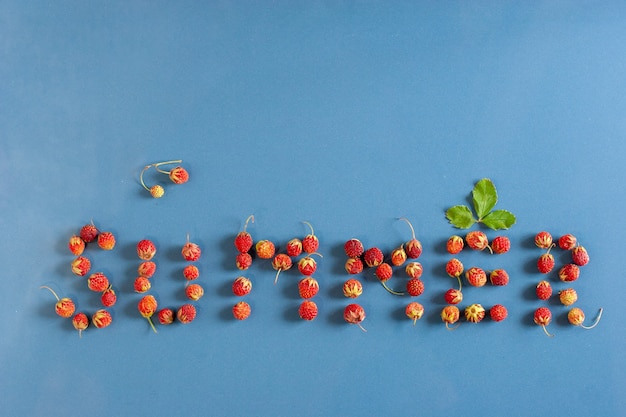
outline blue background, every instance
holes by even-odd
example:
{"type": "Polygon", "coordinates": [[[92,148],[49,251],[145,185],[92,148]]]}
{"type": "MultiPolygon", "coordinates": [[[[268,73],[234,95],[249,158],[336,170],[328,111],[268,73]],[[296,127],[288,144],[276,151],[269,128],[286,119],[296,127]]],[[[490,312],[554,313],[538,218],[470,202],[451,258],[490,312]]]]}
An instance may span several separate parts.
{"type": "MultiPolygon", "coordinates": [[[[348,2],[23,2],[0,2],[0,256],[1,264],[0,409],[4,415],[179,416],[204,415],[350,416],[399,415],[624,415],[626,389],[623,316],[624,170],[626,111],[626,5],[621,2],[348,2]],[[510,253],[499,256],[464,251],[459,257],[467,265],[508,270],[512,280],[507,287],[466,288],[464,303],[506,304],[510,316],[505,322],[462,323],[456,331],[447,332],[439,317],[445,290],[455,283],[445,275],[445,239],[456,231],[443,216],[449,206],[466,203],[475,181],[489,176],[499,189],[498,207],[516,213],[518,222],[505,233],[485,230],[490,238],[504,233],[513,241],[510,253]],[[343,322],[343,242],[352,236],[388,252],[411,236],[402,216],[410,218],[423,245],[425,316],[414,326],[403,314],[408,298],[388,295],[370,272],[362,275],[366,333],[343,322]],[[256,239],[269,238],[280,244],[308,232],[302,221],[311,221],[320,240],[318,319],[305,323],[298,318],[297,272],[285,271],[276,286],[270,264],[258,262],[248,273],[255,286],[246,299],[253,307],[252,317],[241,323],[231,318],[231,283],[235,276],[233,239],[250,213],[257,219],[248,229],[256,239]],[[574,287],[590,324],[599,307],[605,308],[601,323],[591,332],[567,324],[563,305],[535,300],[532,289],[542,277],[533,266],[540,251],[531,242],[539,230],[575,234],[592,256],[574,287]],[[89,220],[117,235],[117,245],[111,253],[88,247],[94,270],[107,272],[119,294],[110,328],[88,328],[80,339],[69,322],[54,315],[54,298],[39,286],[48,284],[89,313],[99,308],[99,297],[70,272],[67,239],[89,220]],[[205,288],[195,323],[162,327],[155,335],[137,311],[132,285],[138,263],[134,247],[138,240],[151,237],[159,248],[152,292],[163,307],[183,304],[180,248],[187,234],[203,248],[200,282],[205,288]],[[181,158],[192,179],[185,185],[167,184],[167,177],[147,174],[146,183],[164,183],[167,195],[156,201],[138,184],[141,168],[150,162],[181,158]],[[535,307],[551,306],[554,316],[549,339],[531,320],[535,307]]],[[[564,288],[554,273],[548,276],[556,290],[564,288]]],[[[401,289],[404,278],[397,276],[388,284],[401,289]]],[[[569,259],[556,249],[557,267],[569,259]]]]}

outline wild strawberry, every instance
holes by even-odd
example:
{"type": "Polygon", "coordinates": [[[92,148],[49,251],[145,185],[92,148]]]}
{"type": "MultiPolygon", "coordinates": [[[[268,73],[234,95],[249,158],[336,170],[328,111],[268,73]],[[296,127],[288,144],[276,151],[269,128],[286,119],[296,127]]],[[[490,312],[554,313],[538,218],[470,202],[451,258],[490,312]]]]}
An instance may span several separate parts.
{"type": "Polygon", "coordinates": [[[383,262],[384,256],[381,250],[375,247],[373,247],[366,250],[363,255],[363,259],[365,263],[368,267],[377,267],[383,262]]]}
{"type": "Polygon", "coordinates": [[[356,298],[362,295],[363,290],[361,282],[355,279],[349,279],[344,283],[343,288],[343,293],[345,297],[352,298],[356,298]]]}
{"type": "Polygon", "coordinates": [[[485,310],[481,304],[473,304],[465,308],[464,313],[466,320],[473,323],[478,323],[484,318],[485,314],[485,310]]]}
{"type": "Polygon", "coordinates": [[[198,267],[194,265],[188,265],[183,268],[183,276],[184,276],[186,280],[190,281],[195,280],[199,277],[200,273],[198,267]]]}
{"type": "Polygon", "coordinates": [[[288,255],[284,254],[277,254],[272,261],[272,267],[277,271],[274,283],[277,283],[280,272],[286,270],[290,269],[292,266],[292,260],[288,255]]]}
{"type": "Polygon", "coordinates": [[[572,282],[578,279],[580,275],[580,270],[577,264],[565,264],[559,271],[559,279],[564,282],[572,282]]]}
{"type": "Polygon", "coordinates": [[[441,315],[442,320],[445,324],[447,330],[454,330],[458,325],[452,328],[448,326],[455,323],[459,320],[460,312],[458,308],[454,305],[445,306],[442,310],[441,315]]]}
{"type": "Polygon", "coordinates": [[[247,277],[240,276],[233,281],[232,288],[232,292],[237,296],[244,296],[251,292],[252,287],[252,283],[247,277]]]}
{"type": "Polygon", "coordinates": [[[447,252],[454,255],[460,253],[464,247],[464,242],[463,238],[457,235],[453,235],[447,240],[446,245],[447,252]]]}
{"type": "Polygon", "coordinates": [[[405,245],[405,250],[408,258],[415,259],[419,258],[422,252],[422,246],[420,241],[416,239],[415,232],[413,227],[409,220],[405,218],[399,218],[406,222],[409,226],[411,230],[412,236],[411,240],[407,241],[405,245]]]}
{"type": "Polygon", "coordinates": [[[304,320],[310,321],[315,319],[318,313],[318,308],[315,302],[308,300],[304,300],[301,304],[298,311],[300,317],[304,320]]]}
{"type": "Polygon", "coordinates": [[[598,315],[591,326],[584,326],[583,323],[585,319],[585,315],[583,311],[579,308],[576,307],[571,309],[568,313],[567,317],[570,324],[581,327],[585,329],[591,329],[595,327],[599,322],[601,318],[603,310],[604,309],[600,308],[598,315]]]}
{"type": "Polygon", "coordinates": [[[465,274],[466,278],[470,285],[477,287],[481,287],[485,285],[487,281],[487,277],[485,271],[480,268],[476,267],[471,267],[473,268],[468,269],[465,274]]]}
{"type": "Polygon", "coordinates": [[[89,259],[83,256],[79,256],[71,262],[71,269],[74,274],[78,276],[85,276],[89,271],[91,267],[91,263],[89,259]]]}
{"type": "Polygon", "coordinates": [[[297,267],[300,273],[305,276],[312,276],[315,272],[317,268],[317,263],[312,257],[313,253],[300,259],[297,264],[297,267]]]}
{"type": "Polygon", "coordinates": [[[508,237],[504,236],[497,236],[492,240],[491,247],[493,253],[498,254],[502,254],[507,253],[510,249],[510,241],[508,237]]]}
{"type": "Polygon", "coordinates": [[[559,291],[559,299],[562,304],[566,306],[569,306],[573,304],[577,301],[577,292],[572,288],[569,288],[559,291]]]}
{"type": "Polygon", "coordinates": [[[398,248],[394,249],[391,254],[391,263],[395,266],[401,266],[407,259],[407,255],[405,250],[404,249],[403,245],[398,248]]]}
{"type": "Polygon", "coordinates": [[[546,326],[550,324],[552,318],[552,314],[550,310],[546,307],[540,307],[535,310],[534,316],[534,322],[538,325],[543,327],[544,333],[548,336],[552,337],[553,335],[548,332],[546,326]]]}
{"type": "Polygon", "coordinates": [[[393,273],[392,267],[389,264],[385,263],[381,263],[376,269],[375,273],[378,279],[382,282],[384,282],[388,280],[392,277],[393,273]]]}
{"type": "Polygon", "coordinates": [[[53,294],[57,300],[57,302],[55,305],[55,310],[56,314],[63,318],[69,318],[74,314],[75,310],[75,305],[71,298],[65,297],[63,298],[59,298],[55,291],[47,286],[43,286],[39,288],[44,288],[49,290],[53,294]]]}
{"type": "Polygon", "coordinates": [[[160,310],[159,310],[157,314],[157,317],[160,324],[164,325],[168,325],[173,323],[175,318],[175,315],[172,309],[168,308],[164,308],[160,310]]]}
{"type": "Polygon", "coordinates": [[[491,272],[489,276],[490,281],[492,285],[497,286],[504,286],[508,285],[509,281],[509,276],[507,272],[503,269],[496,269],[491,272]]]}
{"type": "Polygon", "coordinates": [[[240,270],[246,270],[251,266],[253,261],[252,257],[249,253],[245,252],[247,253],[239,253],[236,258],[236,267],[240,270]]]}
{"type": "Polygon", "coordinates": [[[421,278],[423,272],[423,268],[420,262],[409,262],[405,268],[405,271],[409,278],[421,278]]]}
{"type": "Polygon", "coordinates": [[[576,244],[577,240],[576,237],[571,234],[565,234],[559,238],[558,243],[559,247],[564,250],[570,250],[574,248],[576,244]]]}
{"type": "Polygon", "coordinates": [[[249,222],[254,222],[254,216],[250,215],[246,220],[243,230],[239,232],[234,241],[234,244],[237,249],[239,253],[245,253],[249,252],[253,244],[253,240],[251,235],[246,230],[249,222]]]}
{"type": "Polygon", "coordinates": [[[364,327],[363,327],[361,323],[366,318],[365,310],[359,304],[350,304],[345,307],[343,316],[345,321],[351,324],[357,325],[362,329],[360,330],[366,331],[364,327]]]}
{"type": "Polygon", "coordinates": [[[72,322],[73,326],[79,333],[79,337],[82,337],[82,331],[86,329],[87,328],[89,324],[89,320],[86,314],[82,312],[78,312],[72,319],[72,322]]]}
{"type": "Polygon", "coordinates": [[[448,289],[444,295],[444,300],[445,298],[446,303],[453,305],[459,304],[463,299],[463,295],[461,291],[456,289],[448,289]]]}
{"type": "Polygon", "coordinates": [[[537,298],[541,300],[546,300],[550,298],[552,294],[553,291],[551,285],[548,281],[544,280],[541,280],[537,285],[535,290],[537,298]]]}
{"type": "Polygon", "coordinates": [[[572,249],[572,257],[573,263],[579,266],[585,266],[589,261],[589,256],[585,248],[584,247],[579,245],[572,249]]]}
{"type": "Polygon", "coordinates": [[[201,298],[202,298],[204,294],[204,290],[202,286],[194,283],[186,286],[185,291],[187,298],[193,301],[197,301],[201,298]]]}
{"type": "Polygon", "coordinates": [[[153,186],[148,189],[148,190],[153,198],[160,198],[164,195],[165,191],[163,187],[160,185],[153,185],[153,186]]]}
{"type": "Polygon", "coordinates": [[[463,273],[464,269],[464,267],[460,260],[456,258],[452,258],[447,262],[446,267],[446,271],[449,276],[455,278],[453,277],[458,277],[463,273]]]}
{"type": "Polygon", "coordinates": [[[97,328],[104,328],[109,326],[112,322],[112,316],[107,310],[101,309],[95,312],[92,316],[91,323],[97,328]]]}
{"type": "Polygon", "coordinates": [[[423,281],[418,278],[413,278],[407,281],[407,293],[411,296],[420,296],[424,291],[424,285],[423,281]]]}
{"type": "Polygon", "coordinates": [[[116,244],[116,240],[114,235],[110,232],[103,232],[98,235],[97,240],[98,245],[101,249],[106,250],[112,250],[116,244]]]}
{"type": "Polygon", "coordinates": [[[181,252],[183,258],[187,261],[193,262],[199,259],[201,255],[201,251],[200,247],[196,244],[189,241],[189,235],[187,235],[187,241],[183,246],[181,252]]]}
{"type": "Polygon", "coordinates": [[[142,316],[147,319],[151,327],[155,333],[157,332],[151,319],[153,315],[157,310],[158,305],[156,300],[154,296],[150,295],[144,295],[138,303],[138,310],[142,316]]]}
{"type": "Polygon", "coordinates": [[[314,253],[318,250],[319,246],[319,241],[317,237],[314,233],[314,230],[311,224],[307,222],[303,222],[311,228],[311,233],[305,236],[302,240],[302,247],[304,252],[310,254],[314,253]]]}
{"type": "Polygon", "coordinates": [[[116,304],[117,298],[116,294],[112,287],[108,287],[110,288],[105,289],[102,294],[101,297],[101,302],[104,307],[111,307],[116,304]]]}
{"type": "Polygon", "coordinates": [[[362,261],[358,258],[350,258],[346,261],[345,265],[345,269],[348,273],[349,274],[358,274],[362,272],[364,267],[362,261]]]}
{"type": "Polygon", "coordinates": [[[296,257],[300,255],[302,253],[303,249],[302,242],[301,240],[297,238],[292,238],[286,245],[286,252],[289,257],[296,257]]]}
{"type": "Polygon", "coordinates": [[[80,230],[79,235],[82,240],[86,243],[87,243],[91,242],[95,240],[98,234],[98,230],[92,221],[90,224],[87,224],[83,226],[80,230]]]}
{"type": "Polygon", "coordinates": [[[110,284],[108,278],[101,272],[97,272],[92,274],[88,277],[87,284],[88,282],[88,287],[91,291],[98,292],[103,292],[108,288],[110,284]]]}
{"type": "Polygon", "coordinates": [[[300,297],[305,299],[309,299],[313,297],[317,294],[319,290],[319,286],[318,282],[315,278],[311,277],[304,277],[299,281],[298,286],[300,297]]]}
{"type": "Polygon", "coordinates": [[[156,263],[151,261],[145,261],[140,263],[138,267],[138,271],[137,271],[139,276],[143,276],[147,278],[151,278],[154,274],[156,270],[156,263]]]}
{"type": "Polygon", "coordinates": [[[68,246],[71,253],[77,256],[80,256],[84,251],[85,247],[85,243],[83,239],[79,236],[75,235],[69,239],[68,246]]]}
{"type": "Polygon", "coordinates": [[[471,249],[481,251],[489,247],[489,242],[487,236],[481,231],[472,231],[466,234],[465,240],[467,244],[471,249]]]}
{"type": "Polygon", "coordinates": [[[271,241],[267,240],[261,240],[256,243],[255,248],[257,255],[260,259],[270,259],[274,256],[275,250],[275,245],[271,241]]]}
{"type": "Polygon", "coordinates": [[[495,304],[497,305],[492,306],[490,310],[489,311],[490,317],[493,321],[498,322],[502,321],[507,318],[508,314],[506,307],[500,304],[495,304]]]}
{"type": "Polygon", "coordinates": [[[413,324],[415,325],[417,320],[418,320],[422,317],[424,312],[424,308],[420,303],[416,302],[412,302],[407,305],[405,309],[405,313],[407,317],[413,320],[413,324]]]}
{"type": "Polygon", "coordinates": [[[232,310],[234,318],[238,320],[244,320],[248,318],[250,316],[251,312],[251,308],[249,304],[243,301],[240,301],[234,305],[232,310]]]}
{"type": "Polygon", "coordinates": [[[147,239],[145,239],[138,242],[137,247],[137,253],[139,258],[143,260],[148,261],[152,259],[155,255],[157,250],[153,242],[147,239]]]}
{"type": "Polygon", "coordinates": [[[554,256],[550,253],[546,253],[541,255],[538,259],[537,263],[537,267],[540,273],[546,274],[552,271],[553,267],[554,269],[555,261],[554,256]]]}
{"type": "Polygon", "coordinates": [[[349,258],[357,258],[361,256],[364,252],[364,246],[357,238],[353,238],[345,242],[344,246],[344,250],[346,254],[349,258]]]}
{"type": "Polygon", "coordinates": [[[134,281],[134,291],[138,293],[144,293],[150,290],[151,286],[151,282],[148,278],[139,276],[134,281]]]}
{"type": "Polygon", "coordinates": [[[540,232],[535,236],[534,241],[536,246],[542,249],[547,249],[551,248],[553,244],[553,240],[552,236],[549,232],[543,231],[541,232],[540,232]]]}
{"type": "Polygon", "coordinates": [[[183,304],[177,311],[176,317],[180,323],[185,324],[191,323],[196,317],[197,312],[195,306],[191,304],[183,304]]]}
{"type": "Polygon", "coordinates": [[[187,171],[182,167],[178,166],[169,171],[169,177],[172,182],[176,184],[181,184],[186,183],[189,179],[189,175],[187,171]]]}

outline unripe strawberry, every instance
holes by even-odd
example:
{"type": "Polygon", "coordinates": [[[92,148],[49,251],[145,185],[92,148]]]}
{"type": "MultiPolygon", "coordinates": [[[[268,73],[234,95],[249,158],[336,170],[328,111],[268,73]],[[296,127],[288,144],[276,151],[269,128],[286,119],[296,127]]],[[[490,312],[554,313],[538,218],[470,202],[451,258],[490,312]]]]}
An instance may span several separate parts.
{"type": "Polygon", "coordinates": [[[358,258],[350,258],[346,261],[345,265],[345,269],[348,273],[349,274],[358,274],[362,272],[364,267],[362,261],[358,258]]]}
{"type": "Polygon", "coordinates": [[[112,315],[106,310],[102,309],[97,311],[93,315],[91,321],[95,328],[104,328],[109,326],[112,322],[112,315]]]}
{"type": "Polygon", "coordinates": [[[148,278],[139,276],[135,279],[134,284],[134,291],[138,293],[144,293],[150,290],[151,286],[151,282],[148,278]]]}
{"type": "Polygon", "coordinates": [[[87,284],[88,282],[88,287],[91,291],[98,292],[103,292],[108,288],[110,284],[108,278],[101,272],[97,272],[92,274],[88,277],[87,284]]]}
{"type": "Polygon", "coordinates": [[[558,243],[559,247],[564,250],[570,250],[574,248],[576,244],[577,240],[576,237],[571,234],[565,234],[559,238],[558,243]]]}
{"type": "Polygon", "coordinates": [[[384,256],[381,250],[375,247],[373,247],[366,250],[363,255],[363,259],[365,263],[368,267],[377,267],[383,262],[384,256]]]}
{"type": "Polygon", "coordinates": [[[481,251],[489,246],[489,242],[487,236],[481,231],[472,231],[466,234],[465,240],[467,244],[471,249],[481,251]]]}
{"type": "Polygon", "coordinates": [[[103,291],[103,292],[101,296],[101,302],[104,307],[111,307],[116,304],[117,298],[116,294],[112,287],[110,287],[103,291]]]}
{"type": "Polygon", "coordinates": [[[577,301],[577,292],[572,288],[569,288],[559,291],[559,299],[562,304],[566,306],[569,306],[573,304],[577,301]]]}
{"type": "Polygon", "coordinates": [[[72,319],[72,323],[74,328],[79,331],[79,336],[82,337],[82,331],[86,329],[87,328],[89,324],[89,320],[86,314],[81,312],[78,312],[72,319]]]}
{"type": "Polygon", "coordinates": [[[389,264],[385,263],[381,263],[376,269],[375,273],[378,279],[382,282],[384,282],[388,280],[392,277],[393,273],[392,267],[389,264]]]}
{"type": "Polygon", "coordinates": [[[183,275],[186,280],[190,281],[195,280],[199,277],[200,273],[198,267],[194,265],[188,265],[183,268],[183,275]]]}
{"type": "Polygon", "coordinates": [[[143,276],[147,278],[151,278],[154,274],[156,271],[156,263],[151,261],[145,261],[140,263],[138,267],[138,271],[137,271],[139,276],[143,276]]]}
{"type": "Polygon", "coordinates": [[[114,235],[110,232],[103,232],[98,235],[97,242],[99,247],[104,250],[111,250],[115,247],[116,241],[114,235]]]}
{"type": "Polygon", "coordinates": [[[498,236],[493,239],[493,240],[491,244],[491,248],[494,254],[502,254],[507,253],[510,249],[510,241],[508,237],[504,236],[498,236]]]}
{"type": "MultiPolygon", "coordinates": [[[[280,272],[286,270],[290,269],[292,266],[292,260],[288,255],[284,254],[277,254],[272,261],[272,267],[277,271],[275,279],[275,283],[277,282],[280,272]]],[[[307,258],[302,258],[305,259],[307,258]]]]}
{"type": "Polygon", "coordinates": [[[156,253],[156,247],[153,242],[147,239],[145,239],[138,242],[137,247],[137,254],[140,259],[148,261],[152,259],[156,253]]]}
{"type": "Polygon", "coordinates": [[[485,310],[481,304],[473,304],[465,308],[464,313],[465,317],[468,322],[477,323],[483,320],[485,316],[485,310]]]}
{"type": "Polygon", "coordinates": [[[254,222],[254,216],[250,215],[246,220],[243,230],[239,232],[234,241],[234,244],[237,249],[239,253],[245,253],[249,252],[253,245],[253,239],[250,233],[249,234],[246,230],[249,222],[254,222]]]}
{"type": "Polygon", "coordinates": [[[421,278],[423,272],[423,268],[420,262],[409,262],[405,268],[405,271],[409,278],[421,278]]]}
{"type": "Polygon", "coordinates": [[[452,330],[455,329],[448,326],[455,323],[459,320],[460,312],[457,306],[452,305],[448,305],[450,306],[446,306],[442,309],[441,316],[442,321],[444,322],[448,330],[452,330]]]}
{"type": "Polygon", "coordinates": [[[550,249],[553,243],[553,239],[550,233],[545,231],[543,231],[538,233],[535,237],[534,241],[536,246],[543,249],[550,249]]]}
{"type": "Polygon", "coordinates": [[[69,240],[68,245],[69,249],[74,255],[79,256],[84,252],[85,247],[85,243],[81,237],[76,235],[73,235],[69,240]]]}
{"type": "Polygon", "coordinates": [[[303,249],[302,242],[299,238],[294,238],[289,241],[286,246],[286,251],[287,255],[291,257],[295,257],[299,256],[302,253],[303,249]]]}
{"type": "Polygon", "coordinates": [[[310,321],[315,319],[318,314],[318,308],[314,301],[307,300],[302,302],[299,308],[298,312],[300,317],[304,320],[310,321]]]}
{"type": "Polygon", "coordinates": [[[468,269],[465,274],[466,278],[470,285],[477,287],[481,287],[485,285],[487,281],[487,277],[485,271],[480,268],[476,267],[471,267],[473,268],[468,269]]]}
{"type": "Polygon", "coordinates": [[[358,304],[350,304],[345,307],[343,316],[345,321],[350,324],[354,324],[360,326],[361,330],[366,331],[361,324],[366,317],[365,310],[358,304]]]}
{"type": "Polygon", "coordinates": [[[157,308],[157,302],[154,296],[150,295],[147,295],[142,297],[138,303],[138,310],[143,317],[149,319],[156,312],[157,308]]]}
{"type": "Polygon", "coordinates": [[[589,261],[589,256],[586,250],[583,246],[576,246],[576,247],[572,249],[572,257],[573,263],[579,266],[585,266],[589,261]]]}
{"type": "Polygon", "coordinates": [[[456,259],[457,258],[452,258],[447,262],[446,267],[446,271],[449,276],[454,278],[458,278],[463,273],[464,269],[464,267],[460,260],[456,259]]]}
{"type": "Polygon", "coordinates": [[[552,294],[553,291],[551,285],[548,281],[542,280],[537,284],[535,292],[538,299],[542,300],[546,300],[550,298],[552,294]]]}
{"type": "Polygon", "coordinates": [[[49,290],[55,297],[57,301],[55,305],[55,310],[56,314],[63,318],[69,318],[74,314],[75,310],[75,305],[72,299],[67,297],[59,298],[55,291],[47,286],[43,286],[39,288],[44,288],[49,290]]]}
{"type": "Polygon", "coordinates": [[[248,318],[250,316],[251,312],[251,308],[249,304],[243,301],[240,301],[234,305],[232,310],[234,318],[238,320],[244,320],[248,318]]]}
{"type": "Polygon", "coordinates": [[[413,278],[407,281],[407,293],[411,296],[420,296],[424,291],[424,285],[423,281],[418,278],[413,278]]]}
{"type": "Polygon", "coordinates": [[[175,316],[175,315],[172,309],[168,308],[165,308],[160,310],[157,314],[157,317],[160,324],[164,325],[168,325],[173,323],[175,316]]]}
{"type": "Polygon", "coordinates": [[[407,317],[413,320],[413,324],[415,325],[416,321],[420,319],[423,315],[424,311],[424,308],[420,303],[416,302],[412,302],[407,305],[405,309],[405,313],[407,317]]]}
{"type": "Polygon", "coordinates": [[[297,264],[298,269],[301,274],[305,276],[312,276],[315,272],[317,268],[317,263],[311,256],[307,256],[300,259],[297,264]]]}
{"type": "Polygon", "coordinates": [[[187,285],[185,289],[185,293],[187,297],[188,298],[193,301],[197,301],[201,298],[202,298],[204,294],[204,290],[202,286],[194,283],[194,284],[187,285]]]}
{"type": "Polygon", "coordinates": [[[195,306],[191,304],[183,304],[177,311],[176,316],[179,322],[183,324],[187,324],[192,322],[196,317],[197,312],[195,306]]]}
{"type": "Polygon", "coordinates": [[[463,300],[463,295],[461,291],[456,289],[450,289],[448,290],[447,290],[444,296],[446,303],[453,305],[455,305],[459,303],[463,300]]]}
{"type": "Polygon", "coordinates": [[[87,224],[82,227],[79,233],[81,239],[86,243],[87,243],[91,242],[95,240],[98,234],[98,230],[93,223],[89,223],[91,224],[87,224]]]}
{"type": "Polygon", "coordinates": [[[546,253],[541,255],[538,259],[537,263],[537,267],[540,273],[546,274],[550,272],[551,272],[554,267],[555,263],[555,260],[553,255],[549,253],[546,253]]]}
{"type": "Polygon", "coordinates": [[[71,264],[71,269],[74,274],[78,276],[85,276],[89,271],[91,267],[91,263],[89,259],[83,256],[78,256],[71,264]]]}
{"type": "Polygon", "coordinates": [[[463,250],[464,246],[464,242],[463,238],[457,235],[453,235],[447,240],[446,244],[446,248],[449,254],[457,254],[463,250]]]}
{"type": "Polygon", "coordinates": [[[507,318],[508,314],[506,307],[500,304],[495,304],[497,305],[492,306],[490,310],[489,311],[490,316],[493,321],[498,322],[502,321],[507,318]]]}
{"type": "Polygon", "coordinates": [[[257,255],[260,259],[270,259],[274,256],[275,252],[275,246],[271,241],[267,240],[261,240],[256,243],[255,248],[257,255]]]}
{"type": "Polygon", "coordinates": [[[247,253],[239,253],[236,258],[236,267],[240,270],[246,270],[251,266],[253,261],[252,257],[249,253],[245,252],[247,253]]]}
{"type": "Polygon", "coordinates": [[[559,271],[559,279],[564,282],[570,282],[574,281],[578,279],[580,275],[580,270],[577,264],[565,264],[559,271]]]}
{"type": "Polygon", "coordinates": [[[181,184],[185,183],[189,180],[189,176],[188,172],[182,167],[178,166],[174,168],[169,172],[169,177],[172,182],[176,184],[181,184]]]}
{"type": "Polygon", "coordinates": [[[509,276],[507,272],[503,269],[496,269],[491,272],[489,276],[490,281],[492,285],[497,286],[504,286],[508,285],[509,281],[509,276]]]}
{"type": "Polygon", "coordinates": [[[252,287],[252,283],[247,277],[240,276],[235,279],[232,285],[232,290],[235,295],[240,296],[244,296],[251,292],[252,287]]]}
{"type": "Polygon", "coordinates": [[[395,266],[399,266],[403,264],[407,260],[407,256],[406,251],[405,251],[403,246],[400,246],[400,247],[393,250],[391,254],[391,263],[395,266]]]}
{"type": "Polygon", "coordinates": [[[356,238],[353,238],[344,243],[344,250],[346,254],[349,258],[357,258],[361,256],[364,252],[364,248],[362,243],[356,238]]]}
{"type": "Polygon", "coordinates": [[[196,244],[189,241],[189,236],[187,236],[187,242],[183,246],[181,252],[183,258],[187,261],[193,262],[198,260],[201,256],[201,248],[196,244]]]}
{"type": "Polygon", "coordinates": [[[573,325],[578,326],[582,325],[585,319],[585,315],[582,309],[578,308],[579,307],[574,307],[568,312],[567,316],[569,323],[573,325]]]}
{"type": "Polygon", "coordinates": [[[551,337],[554,336],[547,331],[546,326],[550,324],[552,317],[551,311],[546,307],[540,307],[535,310],[534,316],[534,322],[543,328],[545,334],[551,337]]]}
{"type": "Polygon", "coordinates": [[[318,238],[314,235],[314,230],[311,224],[307,222],[303,222],[311,228],[311,233],[305,236],[302,240],[302,247],[304,252],[310,254],[314,253],[318,250],[319,246],[319,242],[318,238]]]}
{"type": "Polygon", "coordinates": [[[311,277],[304,277],[299,281],[298,286],[300,298],[309,299],[313,297],[317,294],[319,290],[319,286],[318,282],[315,278],[311,277]]]}
{"type": "Polygon", "coordinates": [[[356,298],[362,295],[363,290],[361,282],[355,279],[349,279],[344,283],[343,288],[343,293],[345,297],[352,298],[356,298]]]}

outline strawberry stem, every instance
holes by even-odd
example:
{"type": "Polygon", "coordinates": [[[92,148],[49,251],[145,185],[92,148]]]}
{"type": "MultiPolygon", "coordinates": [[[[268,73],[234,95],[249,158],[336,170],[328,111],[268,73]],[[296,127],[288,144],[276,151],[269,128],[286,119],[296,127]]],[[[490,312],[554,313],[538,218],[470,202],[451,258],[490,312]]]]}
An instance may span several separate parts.
{"type": "Polygon", "coordinates": [[[585,326],[581,324],[581,327],[588,330],[591,329],[593,329],[599,322],[602,316],[603,310],[603,308],[601,308],[600,307],[599,312],[596,318],[591,326],[585,326]]]}
{"type": "Polygon", "coordinates": [[[169,175],[171,171],[165,171],[160,169],[159,166],[164,165],[171,164],[175,164],[182,163],[182,160],[173,160],[169,161],[166,161],[158,163],[152,164],[151,166],[155,167],[156,170],[161,173],[169,175]]]}
{"type": "Polygon", "coordinates": [[[60,299],[54,290],[53,291],[50,287],[46,286],[41,286],[40,289],[44,289],[44,288],[49,290],[55,297],[58,300],[56,301],[60,301],[60,299]]]}
{"type": "Polygon", "coordinates": [[[406,294],[403,292],[398,292],[393,290],[388,287],[384,281],[380,281],[382,285],[386,290],[392,294],[399,296],[402,296],[406,294]]]}
{"type": "Polygon", "coordinates": [[[413,227],[411,223],[407,218],[403,217],[398,219],[406,222],[409,226],[411,230],[412,234],[412,239],[416,239],[415,232],[413,227]]]}
{"type": "Polygon", "coordinates": [[[150,191],[150,188],[146,186],[146,185],[143,179],[143,175],[145,171],[151,167],[151,165],[148,165],[144,167],[140,175],[140,182],[144,189],[145,189],[148,191],[150,191]]]}
{"type": "Polygon", "coordinates": [[[277,284],[278,279],[279,275],[282,270],[283,269],[278,269],[276,274],[274,284],[277,284]]]}
{"type": "Polygon", "coordinates": [[[301,222],[307,225],[308,225],[311,230],[311,235],[314,235],[314,230],[312,226],[309,222],[305,221],[301,222]]]}
{"type": "Polygon", "coordinates": [[[249,222],[255,223],[254,222],[254,215],[251,215],[246,219],[243,230],[245,232],[247,228],[249,222]]]}
{"type": "Polygon", "coordinates": [[[360,322],[358,323],[356,323],[359,328],[364,332],[367,332],[367,330],[362,326],[360,322]]]}
{"type": "Polygon", "coordinates": [[[459,291],[463,290],[462,289],[462,281],[459,275],[456,276],[456,277],[459,284],[459,291]]]}
{"type": "Polygon", "coordinates": [[[542,325],[542,327],[544,331],[545,334],[550,337],[553,337],[554,335],[549,333],[547,330],[546,326],[544,325],[542,325]]]}
{"type": "Polygon", "coordinates": [[[449,327],[449,323],[447,321],[445,324],[446,329],[450,331],[456,330],[459,327],[460,323],[459,321],[454,327],[449,327]]]}
{"type": "Polygon", "coordinates": [[[151,327],[154,332],[157,333],[157,331],[150,317],[146,317],[146,318],[150,324],[151,327]]]}

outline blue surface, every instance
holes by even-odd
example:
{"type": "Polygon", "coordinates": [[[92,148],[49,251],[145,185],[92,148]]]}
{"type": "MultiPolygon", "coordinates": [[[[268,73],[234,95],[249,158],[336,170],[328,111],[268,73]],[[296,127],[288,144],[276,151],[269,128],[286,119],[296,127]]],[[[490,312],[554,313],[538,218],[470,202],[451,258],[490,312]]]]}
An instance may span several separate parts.
{"type": "MultiPolygon", "coordinates": [[[[109,416],[275,415],[280,416],[530,415],[619,416],[626,410],[623,308],[624,159],[626,152],[625,3],[559,2],[333,2],[105,2],[0,2],[0,227],[1,231],[0,409],[5,416],[72,415],[109,416]],[[461,253],[465,265],[507,268],[512,278],[508,287],[467,288],[464,303],[506,304],[510,315],[503,323],[464,324],[449,333],[438,318],[445,290],[454,284],[441,269],[448,258],[442,243],[455,231],[444,218],[446,208],[466,202],[474,182],[489,176],[500,191],[497,207],[513,211],[519,222],[505,233],[513,241],[510,254],[461,253]],[[342,321],[343,242],[352,236],[388,251],[410,237],[403,215],[411,219],[424,246],[425,316],[414,326],[402,314],[408,299],[388,295],[370,274],[363,276],[367,334],[342,321]],[[308,231],[302,221],[311,221],[321,241],[319,317],[311,323],[297,318],[297,272],[285,271],[276,286],[270,265],[258,263],[250,270],[252,316],[245,322],[232,320],[230,283],[237,275],[232,240],[250,213],[257,219],[248,229],[257,239],[270,238],[281,244],[308,231]],[[531,244],[532,236],[540,230],[576,234],[592,258],[574,285],[589,322],[601,306],[605,313],[598,327],[589,332],[566,324],[564,306],[536,301],[531,290],[542,277],[533,268],[540,251],[531,244]],[[101,229],[115,232],[118,242],[113,252],[87,248],[95,269],[107,272],[119,294],[109,329],[88,329],[80,339],[69,322],[53,315],[54,298],[39,286],[48,285],[77,300],[79,309],[92,313],[99,305],[98,297],[70,272],[67,239],[92,218],[101,229]],[[180,249],[188,233],[202,248],[200,283],[206,286],[195,323],[162,327],[155,335],[137,311],[132,285],[138,261],[133,247],[139,239],[153,238],[159,249],[152,292],[164,307],[183,304],[180,249]],[[138,183],[140,170],[146,163],[181,157],[192,178],[186,185],[167,185],[164,198],[153,201],[138,183]],[[551,339],[532,323],[532,311],[543,304],[552,307],[551,339]]],[[[551,274],[555,290],[565,287],[551,274]]],[[[390,286],[401,286],[402,278],[393,277],[390,286]]],[[[167,178],[147,175],[150,184],[167,178]]],[[[568,259],[557,250],[557,265],[568,259]]]]}

